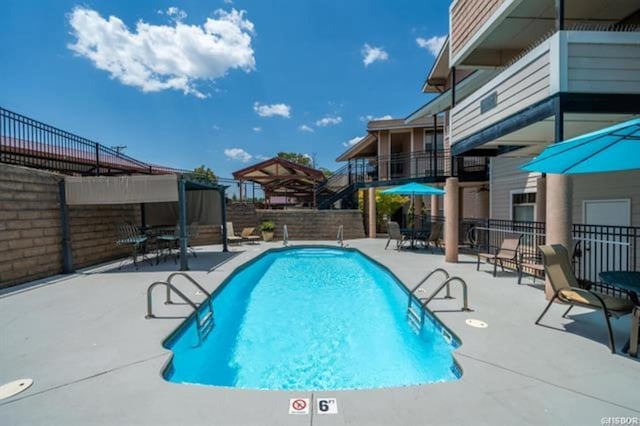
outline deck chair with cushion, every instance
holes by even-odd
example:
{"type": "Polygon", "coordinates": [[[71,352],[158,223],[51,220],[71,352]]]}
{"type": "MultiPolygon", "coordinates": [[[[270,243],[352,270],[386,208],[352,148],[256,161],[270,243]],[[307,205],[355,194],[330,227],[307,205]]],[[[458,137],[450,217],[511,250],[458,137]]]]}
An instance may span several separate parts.
{"type": "Polygon", "coordinates": [[[480,263],[482,258],[486,259],[489,263],[493,260],[493,276],[496,276],[498,262],[500,264],[501,268],[504,272],[504,262],[514,262],[518,271],[518,250],[522,235],[515,233],[510,233],[505,236],[500,247],[496,251],[495,253],[485,253],[478,251],[477,254],[477,270],[480,270],[480,263]]]}
{"type": "Polygon", "coordinates": [[[227,242],[230,244],[234,243],[237,244],[241,243],[244,239],[242,237],[235,234],[233,227],[233,223],[231,222],[226,222],[227,232],[227,242]]]}
{"type": "Polygon", "coordinates": [[[555,293],[544,310],[534,324],[538,324],[556,300],[570,306],[563,315],[564,318],[575,305],[602,311],[608,329],[610,349],[615,354],[615,345],[610,320],[610,316],[619,317],[631,312],[634,306],[631,300],[614,297],[594,292],[580,287],[571,267],[571,262],[567,249],[561,245],[539,246],[541,252],[546,275],[555,293]]]}
{"type": "Polygon", "coordinates": [[[425,241],[425,246],[431,250],[431,244],[436,248],[440,248],[440,241],[442,236],[443,224],[440,222],[435,222],[431,224],[430,232],[425,241]]]}
{"type": "Polygon", "coordinates": [[[251,235],[254,233],[255,228],[253,227],[248,227],[243,229],[241,233],[241,238],[245,241],[256,243],[260,240],[260,236],[255,235],[251,235]]]}
{"type": "Polygon", "coordinates": [[[396,249],[399,250],[407,240],[405,236],[401,232],[399,224],[396,222],[387,222],[388,234],[388,240],[385,246],[385,250],[387,249],[391,241],[394,240],[396,241],[396,249]]]}

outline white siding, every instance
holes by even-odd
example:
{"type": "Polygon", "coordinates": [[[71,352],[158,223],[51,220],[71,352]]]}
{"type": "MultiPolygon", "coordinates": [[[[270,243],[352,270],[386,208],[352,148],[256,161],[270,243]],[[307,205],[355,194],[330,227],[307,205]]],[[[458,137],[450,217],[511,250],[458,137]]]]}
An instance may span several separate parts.
{"type": "Polygon", "coordinates": [[[588,43],[579,43],[569,42],[568,47],[568,91],[575,92],[602,93],[619,93],[640,92],[640,44],[588,43]]]}
{"type": "Polygon", "coordinates": [[[491,218],[498,219],[511,219],[510,204],[511,191],[532,192],[536,192],[536,179],[541,175],[538,173],[529,173],[520,170],[518,167],[531,159],[527,158],[496,157],[491,159],[491,218]]]}
{"type": "Polygon", "coordinates": [[[632,226],[640,226],[640,171],[631,171],[614,173],[585,175],[576,175],[572,176],[573,191],[573,223],[583,223],[583,200],[590,200],[623,199],[631,199],[631,222],[632,226]]]}
{"type": "Polygon", "coordinates": [[[546,98],[550,95],[550,56],[548,43],[528,55],[454,107],[451,112],[452,134],[452,144],[533,104],[546,98]],[[481,101],[493,92],[497,92],[497,106],[481,114],[481,101]]]}

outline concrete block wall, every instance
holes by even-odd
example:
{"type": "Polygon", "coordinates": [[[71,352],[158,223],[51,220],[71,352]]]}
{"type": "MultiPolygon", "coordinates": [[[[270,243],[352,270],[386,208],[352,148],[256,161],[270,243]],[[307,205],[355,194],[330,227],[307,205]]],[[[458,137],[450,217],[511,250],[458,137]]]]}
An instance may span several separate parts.
{"type": "Polygon", "coordinates": [[[256,210],[257,215],[260,223],[264,220],[272,220],[276,226],[274,234],[274,239],[283,239],[283,225],[287,225],[290,240],[335,240],[339,225],[344,225],[344,239],[364,238],[365,234],[362,213],[358,210],[256,210]]]}
{"type": "Polygon", "coordinates": [[[235,233],[239,234],[243,228],[249,227],[253,227],[257,229],[260,223],[257,212],[253,204],[237,202],[227,204],[227,221],[233,223],[235,233]]]}
{"type": "MultiPolygon", "coordinates": [[[[60,216],[59,183],[64,177],[58,174],[0,163],[0,288],[54,275],[62,272],[62,230],[60,216]]],[[[140,209],[138,205],[119,205],[117,206],[71,206],[69,212],[74,267],[79,268],[118,258],[128,253],[128,248],[116,247],[117,234],[116,225],[124,221],[140,223],[140,209]]]]}
{"type": "Polygon", "coordinates": [[[69,213],[74,268],[80,268],[115,259],[128,255],[131,251],[130,247],[117,246],[116,242],[119,238],[116,227],[118,223],[126,222],[140,224],[141,220],[140,205],[73,206],[69,206],[69,213]]]}
{"type": "Polygon", "coordinates": [[[0,164],[0,288],[60,273],[62,269],[61,227],[60,222],[58,187],[59,175],[35,171],[31,169],[0,164]]]}

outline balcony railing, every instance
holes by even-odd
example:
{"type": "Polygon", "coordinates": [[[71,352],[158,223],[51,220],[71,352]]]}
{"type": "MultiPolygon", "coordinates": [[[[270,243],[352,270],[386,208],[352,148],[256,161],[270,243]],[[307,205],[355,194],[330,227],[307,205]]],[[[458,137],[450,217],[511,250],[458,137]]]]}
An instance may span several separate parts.
{"type": "Polygon", "coordinates": [[[434,151],[421,151],[410,153],[402,153],[355,160],[350,160],[349,164],[342,169],[345,176],[349,176],[348,183],[362,183],[380,181],[387,181],[407,179],[423,179],[431,181],[442,181],[446,178],[453,176],[467,181],[474,180],[482,181],[488,179],[488,159],[484,157],[451,157],[449,150],[438,150],[434,151]]]}
{"type": "Polygon", "coordinates": [[[153,174],[179,173],[184,172],[179,170],[142,162],[98,143],[2,108],[0,108],[0,162],[75,175],[153,174]]]}

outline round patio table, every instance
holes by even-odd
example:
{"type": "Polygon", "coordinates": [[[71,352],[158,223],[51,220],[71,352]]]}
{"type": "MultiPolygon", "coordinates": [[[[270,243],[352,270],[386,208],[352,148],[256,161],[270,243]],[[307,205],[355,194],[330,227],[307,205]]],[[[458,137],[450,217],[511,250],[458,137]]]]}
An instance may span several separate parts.
{"type": "MultiPolygon", "coordinates": [[[[600,277],[603,282],[611,286],[625,291],[629,296],[629,297],[636,306],[640,306],[640,303],[638,297],[638,293],[640,293],[640,272],[630,271],[606,271],[599,274],[600,277]]],[[[630,345],[630,341],[629,339],[623,348],[623,352],[628,352],[630,345]]]]}

